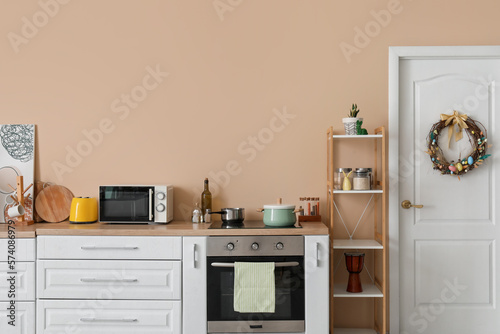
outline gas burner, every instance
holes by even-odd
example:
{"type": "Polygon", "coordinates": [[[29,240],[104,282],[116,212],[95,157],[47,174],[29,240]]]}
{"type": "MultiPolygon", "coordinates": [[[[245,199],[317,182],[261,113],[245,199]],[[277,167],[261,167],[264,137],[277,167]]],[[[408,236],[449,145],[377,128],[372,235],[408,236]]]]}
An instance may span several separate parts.
{"type": "Polygon", "coordinates": [[[212,223],[208,229],[279,229],[302,228],[299,223],[291,226],[285,227],[275,227],[267,226],[261,221],[247,221],[240,223],[226,223],[219,221],[212,223]]]}
{"type": "MultiPolygon", "coordinates": [[[[224,229],[234,229],[243,228],[245,227],[243,222],[234,223],[232,222],[222,222],[219,228],[224,229]]],[[[210,228],[214,228],[212,226],[218,223],[215,223],[211,225],[210,228]]]]}

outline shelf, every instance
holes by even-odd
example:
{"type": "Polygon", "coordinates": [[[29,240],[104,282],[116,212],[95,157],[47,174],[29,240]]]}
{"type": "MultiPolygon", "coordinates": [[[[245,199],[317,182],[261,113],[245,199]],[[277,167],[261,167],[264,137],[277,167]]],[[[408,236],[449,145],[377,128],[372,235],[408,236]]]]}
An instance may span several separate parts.
{"type": "Polygon", "coordinates": [[[333,242],[333,249],[383,249],[383,247],[380,243],[375,240],[371,239],[357,239],[353,240],[347,239],[334,239],[333,242]]]}
{"type": "MultiPolygon", "coordinates": [[[[368,135],[345,135],[340,131],[334,134],[333,127],[329,127],[326,134],[327,140],[327,195],[329,230],[329,236],[332,243],[330,262],[330,332],[336,334],[375,334],[379,332],[384,334],[388,332],[388,286],[387,277],[388,273],[387,238],[387,196],[389,189],[385,188],[387,181],[386,149],[387,139],[387,134],[384,127],[378,127],[368,135]],[[374,179],[371,190],[348,190],[336,189],[334,166],[339,167],[341,162],[340,155],[350,156],[357,145],[367,149],[370,144],[373,148],[372,165],[374,179]],[[373,276],[366,267],[366,272],[370,277],[363,286],[364,291],[360,293],[347,293],[346,271],[337,279],[336,272],[343,258],[340,253],[355,251],[370,253],[370,259],[373,263],[373,276]],[[374,304],[372,309],[357,310],[355,305],[350,305],[354,300],[347,303],[348,311],[360,312],[359,317],[375,318],[376,328],[355,328],[361,326],[354,318],[344,323],[342,328],[337,328],[340,324],[336,326],[334,313],[336,303],[347,302],[344,298],[358,298],[355,303],[368,304],[374,304]],[[350,208],[339,204],[364,202],[366,199],[367,203],[365,207],[355,211],[349,209],[347,219],[342,216],[342,210],[350,208]],[[371,223],[373,227],[373,237],[367,235],[363,236],[355,233],[363,223],[371,223]],[[343,236],[335,239],[334,229],[344,229],[348,236],[343,236]],[[365,219],[365,215],[373,214],[373,219],[365,219]],[[349,145],[350,151],[343,150],[343,145],[349,145]],[[355,219],[357,214],[361,215],[357,221],[355,219]],[[357,194],[351,196],[341,194],[357,194]]],[[[368,165],[369,155],[360,158],[364,165],[368,165]]]]}
{"type": "Polygon", "coordinates": [[[330,137],[339,139],[342,138],[356,139],[375,138],[380,138],[384,137],[380,134],[381,135],[375,134],[371,134],[367,135],[333,135],[330,137]]]}
{"type": "Polygon", "coordinates": [[[367,298],[371,297],[382,298],[383,296],[382,292],[373,284],[362,284],[363,292],[357,293],[351,293],[346,291],[347,283],[343,284],[334,284],[334,297],[338,297],[359,298],[367,298]]]}
{"type": "Polygon", "coordinates": [[[383,193],[383,190],[379,189],[374,189],[370,190],[345,190],[333,190],[333,193],[336,194],[342,194],[340,193],[348,194],[346,193],[354,194],[354,193],[358,194],[362,193],[367,194],[374,194],[383,193]]]}
{"type": "Polygon", "coordinates": [[[376,331],[372,329],[350,328],[335,328],[334,331],[335,334],[374,334],[378,333],[376,331]]]}

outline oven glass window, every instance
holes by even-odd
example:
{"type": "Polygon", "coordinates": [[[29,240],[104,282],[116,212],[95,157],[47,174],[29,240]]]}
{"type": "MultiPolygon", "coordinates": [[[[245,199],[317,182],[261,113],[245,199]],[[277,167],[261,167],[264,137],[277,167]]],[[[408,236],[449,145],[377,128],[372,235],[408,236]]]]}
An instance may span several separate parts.
{"type": "Polygon", "coordinates": [[[111,186],[107,187],[100,187],[100,221],[150,221],[149,212],[150,214],[152,204],[150,201],[150,191],[155,189],[152,187],[124,187],[111,186]]]}
{"type": "Polygon", "coordinates": [[[286,256],[286,257],[212,257],[208,257],[207,282],[207,313],[208,321],[245,321],[252,320],[256,321],[263,320],[304,320],[304,278],[303,257],[286,256]],[[299,266],[291,267],[279,267],[275,268],[275,313],[243,313],[235,312],[233,304],[234,300],[234,268],[218,267],[212,267],[210,263],[217,262],[235,262],[284,262],[295,261],[299,262],[299,266]]]}

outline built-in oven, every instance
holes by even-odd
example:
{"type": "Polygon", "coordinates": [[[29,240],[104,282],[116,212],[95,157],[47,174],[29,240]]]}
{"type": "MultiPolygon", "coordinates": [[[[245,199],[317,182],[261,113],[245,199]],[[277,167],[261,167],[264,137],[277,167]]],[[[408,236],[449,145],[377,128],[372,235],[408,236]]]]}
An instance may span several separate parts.
{"type": "Polygon", "coordinates": [[[300,333],[305,331],[304,245],[304,240],[302,236],[214,236],[207,239],[207,309],[208,333],[300,333]],[[275,266],[274,274],[275,280],[275,313],[241,313],[234,310],[234,262],[273,262],[275,266]]]}

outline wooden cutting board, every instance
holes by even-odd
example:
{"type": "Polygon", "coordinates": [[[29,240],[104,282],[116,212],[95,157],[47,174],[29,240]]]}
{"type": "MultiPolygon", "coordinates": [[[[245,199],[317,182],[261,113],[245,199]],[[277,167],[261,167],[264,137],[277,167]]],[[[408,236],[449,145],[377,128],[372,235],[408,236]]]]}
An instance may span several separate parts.
{"type": "Polygon", "coordinates": [[[74,196],[72,192],[64,186],[56,185],[52,185],[42,189],[36,198],[35,203],[36,212],[42,219],[48,222],[60,222],[67,219],[70,215],[71,203],[74,196]]]}

